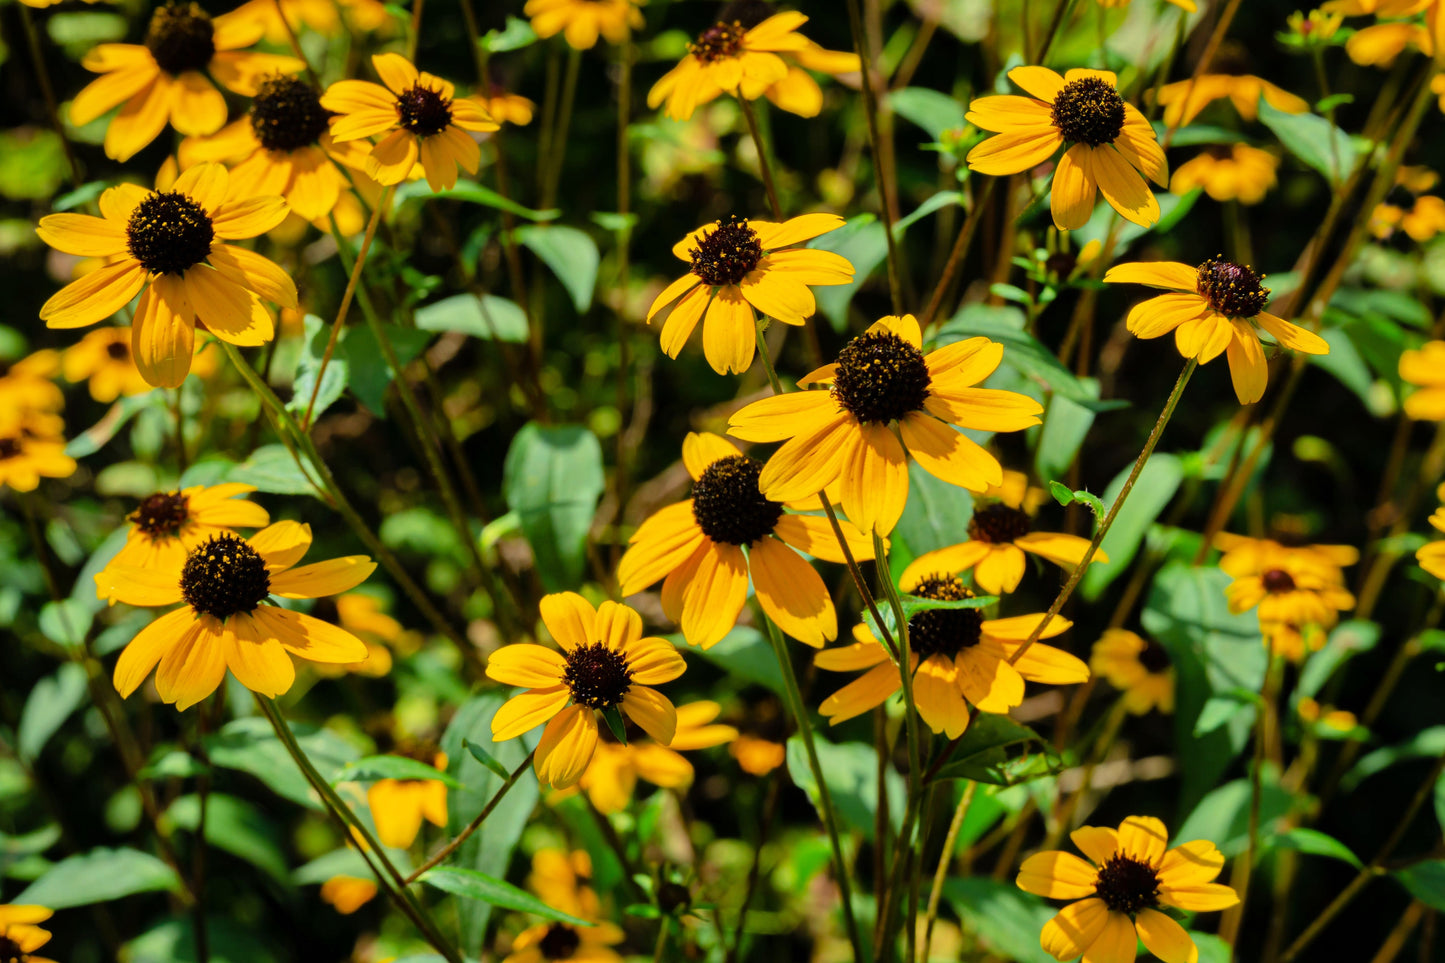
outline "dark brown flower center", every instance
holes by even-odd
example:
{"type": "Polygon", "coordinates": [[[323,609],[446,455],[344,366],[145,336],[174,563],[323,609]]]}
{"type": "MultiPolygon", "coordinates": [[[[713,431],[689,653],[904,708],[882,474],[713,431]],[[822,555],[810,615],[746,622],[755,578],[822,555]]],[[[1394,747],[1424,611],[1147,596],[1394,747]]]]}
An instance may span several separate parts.
{"type": "Polygon", "coordinates": [[[1261,578],[1262,584],[1266,591],[1273,594],[1289,592],[1296,589],[1296,584],[1293,578],[1288,572],[1281,569],[1272,569],[1264,572],[1261,578]]]}
{"type": "Polygon", "coordinates": [[[783,513],[783,505],[764,498],[758,487],[761,465],[752,459],[739,455],[718,459],[708,466],[693,487],[693,513],[699,527],[713,541],[741,545],[750,544],[772,533],[783,513]]]}
{"type": "Polygon", "coordinates": [[[198,615],[210,615],[223,621],[233,615],[252,612],[270,593],[269,574],[264,559],[245,541],[232,534],[214,536],[191,552],[184,565],[180,581],[182,597],[198,615]]]}
{"type": "Polygon", "coordinates": [[[632,686],[632,675],[623,655],[600,642],[594,642],[574,649],[567,653],[563,681],[570,689],[574,703],[594,709],[609,709],[619,704],[632,686]]]}
{"type": "Polygon", "coordinates": [[[713,229],[700,239],[691,251],[691,272],[709,285],[720,286],[738,284],[754,269],[763,256],[763,249],[758,234],[749,225],[747,219],[730,215],[726,221],[719,220],[713,229]]]}
{"type": "Polygon", "coordinates": [[[143,500],[137,510],[128,517],[143,533],[153,538],[166,538],[174,535],[189,519],[188,496],[176,491],[168,493],[155,493],[143,500]]]}
{"type": "Polygon", "coordinates": [[[203,261],[209,255],[214,237],[214,227],[211,218],[199,204],[187,195],[173,191],[152,193],[137,205],[127,225],[128,248],[132,256],[151,273],[180,273],[203,261]]]}
{"type": "Polygon", "coordinates": [[[968,533],[970,540],[999,544],[1011,543],[1031,531],[1031,521],[1025,512],[1001,503],[997,503],[975,511],[968,527],[968,533]]]}
{"type": "Polygon", "coordinates": [[[832,389],[833,397],[861,423],[886,423],[900,418],[913,411],[921,410],[928,395],[931,379],[922,351],[891,332],[864,333],[852,339],[839,354],[835,381],[832,389]]]}
{"type": "Polygon", "coordinates": [[[452,118],[451,101],[436,90],[418,85],[397,96],[397,109],[401,126],[420,137],[432,136],[445,130],[451,123],[452,118]]]}
{"type": "Polygon", "coordinates": [[[7,936],[0,934],[0,963],[26,963],[29,957],[14,940],[7,936]]]}
{"type": "Polygon", "coordinates": [[[1158,905],[1159,878],[1156,870],[1148,864],[1125,855],[1115,855],[1099,868],[1096,883],[1096,896],[1104,901],[1110,911],[1129,914],[1135,913],[1144,908],[1152,908],[1158,905]]]}
{"type": "Polygon", "coordinates": [[[13,437],[0,437],[0,460],[5,460],[17,457],[21,454],[21,446],[19,440],[13,437]]]}
{"type": "Polygon", "coordinates": [[[1149,672],[1155,674],[1163,673],[1171,667],[1171,662],[1167,653],[1163,647],[1151,639],[1147,639],[1143,650],[1138,655],[1138,662],[1149,672]]]}
{"type": "Polygon", "coordinates": [[[144,43],[159,67],[172,75],[205,68],[216,52],[212,21],[197,3],[185,4],[171,3],[154,10],[144,43]]]}
{"type": "Polygon", "coordinates": [[[581,945],[581,937],[573,927],[562,923],[553,923],[537,946],[545,960],[570,960],[581,945]]]}
{"type": "MultiPolygon", "coordinates": [[[[950,658],[956,657],[960,651],[978,644],[982,636],[983,617],[979,609],[933,609],[913,614],[908,623],[910,648],[921,660],[937,654],[950,658]]],[[[928,577],[910,593],[918,597],[942,601],[959,601],[975,597],[958,576],[943,574],[928,577]]]]}
{"type": "Polygon", "coordinates": [[[270,151],[291,152],[316,143],[322,133],[326,132],[331,113],[321,106],[318,91],[311,85],[295,77],[275,76],[260,83],[250,110],[250,120],[255,135],[265,149],[270,151]]]}
{"type": "Polygon", "coordinates": [[[1125,121],[1124,101],[1114,86],[1097,77],[1085,77],[1065,84],[1056,96],[1052,108],[1053,123],[1066,141],[1086,144],[1093,147],[1111,143],[1119,136],[1125,121]]]}
{"type": "Polygon", "coordinates": [[[1263,310],[1269,299],[1270,291],[1261,284],[1265,276],[1257,274],[1248,266],[1243,266],[1224,260],[1221,254],[1199,265],[1197,275],[1197,293],[1206,299],[1213,310],[1227,318],[1253,318],[1263,310]]]}
{"type": "Polygon", "coordinates": [[[129,360],[131,356],[130,348],[128,342],[121,340],[115,340],[106,345],[106,353],[109,358],[118,361],[129,360]]]}
{"type": "Polygon", "coordinates": [[[688,52],[707,65],[722,59],[736,57],[742,52],[743,41],[747,30],[740,21],[719,22],[703,31],[698,37],[696,42],[688,45],[688,52]]]}

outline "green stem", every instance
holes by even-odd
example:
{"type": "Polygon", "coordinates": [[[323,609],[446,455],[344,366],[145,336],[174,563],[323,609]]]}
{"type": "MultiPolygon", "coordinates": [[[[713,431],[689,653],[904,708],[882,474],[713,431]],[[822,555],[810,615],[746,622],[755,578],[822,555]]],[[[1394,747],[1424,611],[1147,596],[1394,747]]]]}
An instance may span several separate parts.
{"type": "Polygon", "coordinates": [[[918,958],[921,963],[929,961],[933,931],[943,887],[963,823],[978,786],[977,782],[969,780],[956,808],[946,835],[933,881],[925,916],[924,937],[921,954],[918,958]]]}
{"type": "Polygon", "coordinates": [[[541,208],[545,210],[554,206],[565,158],[568,133],[575,100],[575,95],[580,66],[581,50],[569,47],[569,53],[563,85],[555,132],[553,138],[551,156],[547,158],[546,179],[543,187],[541,208]]]}
{"type": "Polygon", "coordinates": [[[484,806],[475,819],[470,823],[450,842],[408,876],[404,879],[407,884],[417,881],[424,873],[445,861],[451,855],[473,834],[477,831],[532,763],[535,755],[535,748],[509,775],[504,783],[484,806]]]}
{"type": "Polygon", "coordinates": [[[739,95],[738,100],[741,105],[748,128],[755,145],[762,177],[774,218],[778,221],[782,221],[784,216],[776,189],[766,146],[763,140],[752,103],[745,97],[739,95]]]}

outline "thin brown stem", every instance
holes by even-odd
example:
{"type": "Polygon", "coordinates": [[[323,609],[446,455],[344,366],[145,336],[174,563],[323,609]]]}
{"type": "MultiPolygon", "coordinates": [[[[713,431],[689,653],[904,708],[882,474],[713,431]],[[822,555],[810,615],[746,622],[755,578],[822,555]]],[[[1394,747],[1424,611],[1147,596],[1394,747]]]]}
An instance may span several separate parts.
{"type": "Polygon", "coordinates": [[[78,188],[83,182],[81,169],[58,113],[57,105],[37,32],[31,15],[26,5],[21,3],[18,9],[27,44],[35,67],[36,78],[46,105],[47,116],[52,128],[59,138],[66,159],[72,186],[78,188]]]}
{"type": "Polygon", "coordinates": [[[864,29],[858,0],[845,0],[855,48],[861,63],[860,79],[870,148],[873,158],[887,248],[887,270],[892,309],[895,314],[903,314],[902,274],[901,255],[894,235],[893,226],[899,218],[892,187],[894,175],[879,130],[879,107],[873,85],[873,67],[870,46],[864,29]]]}
{"type": "Polygon", "coordinates": [[[776,189],[767,149],[761,134],[752,103],[745,97],[740,96],[739,99],[749,131],[756,148],[762,177],[774,218],[779,221],[783,220],[783,212],[776,189]]]}
{"type": "Polygon", "coordinates": [[[466,842],[482,825],[517,782],[521,776],[532,764],[535,754],[534,749],[509,775],[503,784],[472,821],[451,841],[403,880],[408,885],[416,881],[431,869],[442,863],[466,842]]]}

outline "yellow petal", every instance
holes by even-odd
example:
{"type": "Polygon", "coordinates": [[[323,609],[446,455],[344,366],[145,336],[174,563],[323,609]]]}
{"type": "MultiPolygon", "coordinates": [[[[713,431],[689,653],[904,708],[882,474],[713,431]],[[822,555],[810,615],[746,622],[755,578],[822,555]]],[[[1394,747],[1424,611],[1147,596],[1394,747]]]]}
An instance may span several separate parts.
{"type": "Polygon", "coordinates": [[[630,646],[627,655],[627,663],[634,682],[646,685],[654,685],[671,681],[682,675],[685,669],[685,661],[672,643],[658,637],[649,637],[638,640],[630,646]]]}
{"type": "Polygon", "coordinates": [[[1156,262],[1133,262],[1112,266],[1106,272],[1103,279],[1106,283],[1137,283],[1165,289],[1195,292],[1198,284],[1198,268],[1178,262],[1160,261],[1156,262]]]}
{"type": "Polygon", "coordinates": [[[277,639],[286,650],[309,661],[333,664],[349,664],[365,661],[369,655],[365,643],[344,629],[308,615],[275,606],[261,605],[251,614],[264,632],[277,639]]]}
{"type": "Polygon", "coordinates": [[[1157,199],[1139,172],[1112,146],[1104,145],[1092,150],[1093,171],[1100,191],[1111,206],[1125,219],[1147,228],[1158,222],[1161,214],[1157,199]]]}
{"type": "Polygon", "coordinates": [[[836,614],[827,587],[814,569],[792,550],[776,539],[766,536],[750,544],[749,562],[756,596],[763,609],[784,633],[814,648],[819,648],[837,636],[836,614]]]}
{"type": "Polygon", "coordinates": [[[291,658],[277,639],[270,637],[249,615],[237,615],[228,619],[223,627],[221,638],[227,665],[232,673],[248,690],[273,698],[288,691],[295,681],[295,669],[291,658]]]}
{"type": "Polygon", "coordinates": [[[190,607],[183,607],[159,617],[139,632],[123,650],[115,668],[113,684],[123,699],[128,697],[140,686],[166,653],[178,643],[195,626],[196,618],[190,607]]]}
{"type": "Polygon", "coordinates": [[[1101,899],[1089,898],[1068,905],[1046,923],[1041,933],[1041,947],[1060,961],[1077,958],[1096,942],[1109,920],[1111,914],[1101,899]]]}
{"type": "Polygon", "coordinates": [[[576,784],[580,779],[592,757],[598,741],[598,730],[594,710],[574,705],[564,709],[548,722],[534,756],[534,767],[540,782],[558,789],[564,789],[576,784]]]}
{"type": "Polygon", "coordinates": [[[697,565],[683,593],[680,623],[687,643],[707,648],[721,640],[734,625],[746,599],[748,582],[746,561],[737,545],[707,542],[699,549],[697,565]]]}
{"type": "Polygon", "coordinates": [[[965,159],[971,170],[994,177],[1029,171],[1050,159],[1063,142],[1061,133],[1053,125],[1010,130],[993,136],[971,149],[965,159]]]}
{"type": "Polygon", "coordinates": [[[247,543],[265,560],[273,578],[280,571],[290,567],[304,555],[310,546],[312,539],[309,525],[289,520],[284,520],[271,525],[249,538],[247,543]]]}
{"type": "Polygon", "coordinates": [[[829,719],[830,724],[837,724],[862,714],[880,705],[901,687],[901,680],[897,666],[890,662],[876,666],[823,701],[819,708],[820,714],[829,719]]]}
{"type": "Polygon", "coordinates": [[[523,643],[502,646],[488,656],[486,670],[487,677],[503,684],[533,688],[548,688],[558,685],[562,679],[566,668],[566,660],[554,650],[539,645],[523,643]]]}
{"type": "Polygon", "coordinates": [[[341,594],[364,582],[376,568],[376,563],[366,556],[349,556],[289,569],[271,578],[271,594],[289,598],[317,598],[341,594]]]}
{"type": "Polygon", "coordinates": [[[564,684],[550,687],[535,689],[515,695],[498,709],[491,723],[494,742],[504,741],[520,735],[551,719],[564,709],[571,697],[570,690],[564,684]]]}
{"type": "Polygon", "coordinates": [[[655,689],[645,685],[633,684],[623,698],[620,708],[629,718],[660,744],[665,745],[671,742],[676,730],[676,711],[670,700],[655,689]]]}
{"type": "Polygon", "coordinates": [[[1136,917],[1136,924],[1138,935],[1148,951],[1165,963],[1198,963],[1199,955],[1197,948],[1188,934],[1178,922],[1154,909],[1144,908],[1139,911],[1136,917]]]}
{"type": "Polygon", "coordinates": [[[1114,856],[1118,846],[1118,835],[1114,829],[1105,827],[1082,826],[1070,833],[1070,838],[1078,848],[1096,864],[1101,866],[1114,856]]]}
{"type": "Polygon", "coordinates": [[[1025,891],[1051,899],[1081,899],[1091,896],[1095,892],[1098,876],[1097,868],[1069,853],[1060,851],[1048,851],[1035,854],[1024,860],[1020,867],[1016,885],[1025,891]]]}
{"type": "Polygon", "coordinates": [[[1051,191],[1051,210],[1055,227],[1061,230],[1073,230],[1084,226],[1088,221],[1094,208],[1097,184],[1093,167],[1093,150],[1086,145],[1076,144],[1063,154],[1055,171],[1051,191]]]}
{"type": "Polygon", "coordinates": [[[570,651],[576,647],[589,645],[597,639],[595,632],[596,610],[581,596],[571,591],[544,596],[539,605],[541,617],[550,634],[563,650],[570,651]]]}
{"type": "Polygon", "coordinates": [[[996,458],[963,434],[924,414],[912,413],[900,421],[900,431],[910,453],[922,468],[941,480],[981,493],[990,486],[1001,483],[1003,475],[1001,466],[996,458]]]}
{"type": "Polygon", "coordinates": [[[914,701],[920,716],[927,726],[936,733],[942,733],[952,740],[961,737],[969,722],[969,711],[957,683],[958,670],[952,661],[941,655],[936,655],[923,660],[913,677],[912,686],[914,701]]]}
{"type": "Polygon", "coordinates": [[[892,531],[903,511],[908,491],[907,456],[898,439],[885,424],[870,423],[861,425],[846,456],[840,472],[842,504],[850,519],[863,531],[886,534],[892,531]]]}

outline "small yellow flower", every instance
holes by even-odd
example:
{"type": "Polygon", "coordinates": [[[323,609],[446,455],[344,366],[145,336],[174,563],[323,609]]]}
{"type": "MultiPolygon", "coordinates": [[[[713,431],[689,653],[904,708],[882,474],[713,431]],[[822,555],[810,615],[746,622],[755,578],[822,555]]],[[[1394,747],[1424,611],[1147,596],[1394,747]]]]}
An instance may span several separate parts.
{"type": "MultiPolygon", "coordinates": [[[[1416,557],[1419,564],[1429,574],[1440,579],[1445,579],[1445,540],[1437,539],[1417,550],[1416,557]]],[[[1437,531],[1445,532],[1445,505],[1441,505],[1430,517],[1429,522],[1437,531]]],[[[1441,483],[1436,492],[1437,500],[1445,503],[1445,483],[1441,483]]]]}
{"type": "Polygon", "coordinates": [[[34,955],[34,951],[50,942],[51,934],[37,925],[53,916],[53,911],[45,907],[33,905],[0,905],[0,959],[8,963],[55,963],[55,961],[34,955]]]}
{"type": "Polygon", "coordinates": [[[1176,262],[1131,263],[1113,266],[1104,274],[1105,283],[1138,283],[1175,292],[1158,296],[1132,307],[1126,322],[1128,330],[1139,338],[1152,339],[1174,331],[1177,349],[1184,358],[1197,358],[1202,365],[1226,352],[1235,391],[1241,404],[1257,403],[1267,387],[1268,366],[1257,330],[1262,327],[1282,347],[1310,354],[1327,354],[1330,346],[1316,334],[1264,311],[1270,293],[1252,268],[1226,261],[1220,256],[1195,267],[1176,262]]]}
{"type": "Polygon", "coordinates": [[[1322,708],[1316,700],[1310,697],[1301,697],[1296,704],[1296,711],[1301,719],[1311,724],[1320,726],[1334,734],[1352,732],[1358,725],[1358,720],[1354,713],[1330,707],[1322,708]]]}
{"type": "Polygon", "coordinates": [[[1286,19],[1294,42],[1301,46],[1309,47],[1326,45],[1336,34],[1343,21],[1343,14],[1327,12],[1323,9],[1315,9],[1306,14],[1301,11],[1295,11],[1286,19]]]}
{"type": "Polygon", "coordinates": [[[1258,115],[1258,104],[1261,97],[1273,108],[1288,113],[1307,113],[1311,108],[1307,101],[1257,76],[1244,75],[1207,74],[1191,80],[1183,80],[1166,85],[1159,91],[1159,102],[1164,108],[1162,121],[1170,128],[1177,128],[1189,123],[1208,105],[1218,99],[1228,98],[1241,118],[1247,121],[1254,121],[1258,115]]]}
{"type": "MultiPolygon", "coordinates": [[[[379,839],[385,846],[404,849],[411,846],[421,828],[423,818],[439,827],[446,827],[448,817],[447,800],[448,787],[445,782],[435,779],[381,779],[372,783],[367,792],[367,799],[379,839]]],[[[447,754],[437,751],[428,762],[439,771],[445,772],[448,762],[447,754]]]]}
{"type": "Polygon", "coordinates": [[[272,44],[287,45],[292,34],[304,27],[329,37],[336,37],[346,32],[367,33],[382,31],[395,21],[382,0],[248,0],[230,13],[235,19],[252,21],[262,25],[265,39],[272,44]]]}
{"type": "Polygon", "coordinates": [[[1116,830],[1085,825],[1069,834],[1072,841],[1093,863],[1087,862],[1067,852],[1053,851],[1037,853],[1022,862],[1016,884],[1023,890],[1052,899],[1075,900],[1044,925],[1040,946],[1061,962],[1083,955],[1091,963],[1128,963],[1134,959],[1137,939],[1160,960],[1177,962],[1196,959],[1199,953],[1186,930],[1159,907],[1175,908],[1188,912],[1211,912],[1229,908],[1240,902],[1233,888],[1212,882],[1222,869],[1225,859],[1213,843],[1203,840],[1187,842],[1167,850],[1167,829],[1157,818],[1136,816],[1125,819],[1116,830]]]}
{"type": "Polygon", "coordinates": [[[14,433],[0,434],[0,485],[22,492],[34,491],[38,486],[41,478],[67,478],[75,472],[78,463],[64,453],[66,445],[63,439],[33,437],[17,429],[14,433]]]}
{"type": "Polygon", "coordinates": [[[1238,143],[1231,145],[1212,148],[1195,156],[1177,168],[1171,180],[1171,192],[1181,195],[1200,186],[1215,201],[1236,200],[1245,205],[1258,204],[1275,184],[1279,158],[1271,152],[1238,143]]]}
{"type": "Polygon", "coordinates": [[[539,898],[555,909],[594,923],[584,927],[561,922],[538,925],[523,931],[513,941],[510,953],[501,963],[547,963],[553,961],[574,960],[583,963],[622,963],[622,958],[612,947],[624,940],[624,932],[614,924],[601,920],[600,904],[596,893],[583,883],[591,878],[591,860],[582,850],[570,853],[552,849],[542,849],[533,855],[533,869],[527,884],[539,898]]]}
{"type": "Polygon", "coordinates": [[[486,93],[475,93],[473,98],[487,115],[500,124],[509,124],[515,126],[524,126],[530,124],[533,118],[536,106],[534,102],[527,98],[517,94],[511,93],[492,83],[486,93]]]}
{"type": "Polygon", "coordinates": [[[326,880],[320,888],[320,895],[323,901],[331,905],[342,915],[350,915],[376,896],[378,889],[375,880],[343,875],[339,875],[326,880]]]}
{"type": "Polygon", "coordinates": [[[1163,714],[1173,713],[1175,693],[1175,673],[1167,654],[1159,644],[1124,629],[1112,628],[1106,630],[1093,647],[1089,663],[1092,671],[1122,692],[1125,708],[1132,714],[1143,715],[1156,708],[1163,714]]]}
{"type": "Polygon", "coordinates": [[[531,18],[531,27],[538,37],[546,39],[562,32],[568,45],[575,49],[586,50],[595,46],[600,36],[613,45],[626,43],[632,31],[641,30],[646,24],[639,7],[646,0],[527,0],[523,10],[524,15],[531,18]]]}
{"type": "MultiPolygon", "coordinates": [[[[128,397],[150,391],[152,387],[141,375],[132,357],[132,333],[129,327],[100,327],[89,332],[77,343],[62,351],[62,372],[67,381],[74,383],[86,380],[91,398],[102,403],[110,403],[122,396],[128,397]]],[[[190,371],[198,377],[205,378],[216,369],[213,355],[205,350],[208,342],[197,344],[190,371]]]]}
{"type": "Polygon", "coordinates": [[[1241,613],[1257,607],[1261,633],[1270,649],[1295,661],[1302,659],[1306,650],[1317,650],[1324,642],[1324,634],[1338,622],[1338,613],[1354,607],[1354,596],[1343,587],[1343,575],[1339,568],[1322,563],[1322,556],[1310,549],[1297,550],[1280,546],[1274,549],[1263,548],[1251,555],[1225,556],[1220,567],[1234,578],[1226,593],[1230,612],[1241,613]]]}
{"type": "Polygon", "coordinates": [[[266,527],[270,521],[266,509],[244,498],[256,488],[240,483],[224,483],[215,487],[193,486],[180,490],[155,493],[145,498],[126,519],[130,524],[125,545],[95,578],[99,597],[114,603],[117,599],[105,593],[113,586],[115,571],[121,568],[137,568],[167,572],[179,572],[192,552],[213,537],[237,533],[236,529],[257,529],[266,527]]]}

